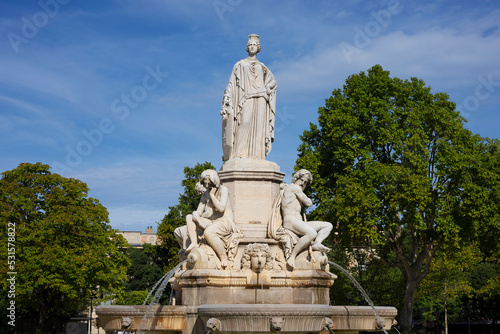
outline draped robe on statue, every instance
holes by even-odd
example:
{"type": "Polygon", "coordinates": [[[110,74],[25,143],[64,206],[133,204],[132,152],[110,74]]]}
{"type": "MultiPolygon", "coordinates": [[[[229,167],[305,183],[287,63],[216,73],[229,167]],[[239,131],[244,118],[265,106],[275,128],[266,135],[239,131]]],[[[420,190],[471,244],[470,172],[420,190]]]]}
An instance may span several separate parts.
{"type": "Polygon", "coordinates": [[[229,98],[228,115],[223,117],[223,143],[224,161],[234,158],[265,159],[271,149],[271,145],[274,140],[274,131],[276,96],[276,82],[270,70],[257,60],[243,59],[236,63],[233,69],[223,97],[229,98]]]}

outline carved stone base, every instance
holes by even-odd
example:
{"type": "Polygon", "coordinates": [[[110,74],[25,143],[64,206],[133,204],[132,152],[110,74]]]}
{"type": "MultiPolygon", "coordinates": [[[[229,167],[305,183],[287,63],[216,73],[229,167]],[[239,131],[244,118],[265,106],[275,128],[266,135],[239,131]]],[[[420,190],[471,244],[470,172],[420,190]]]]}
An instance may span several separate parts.
{"type": "MultiPolygon", "coordinates": [[[[235,257],[229,263],[228,270],[238,270],[243,269],[242,264],[245,246],[254,241],[267,243],[269,245],[271,256],[269,260],[273,270],[291,270],[291,268],[287,268],[284,253],[282,249],[274,239],[241,239],[235,257]]],[[[222,269],[220,261],[211,247],[203,243],[198,247],[193,249],[187,257],[189,262],[184,265],[183,269],[222,269]]],[[[297,255],[294,270],[312,270],[329,271],[328,259],[324,253],[317,251],[309,252],[308,248],[297,255]]]]}
{"type": "MultiPolygon", "coordinates": [[[[98,316],[98,327],[104,328],[106,331],[111,330],[137,330],[143,319],[143,317],[149,306],[147,305],[102,305],[97,307],[96,312],[98,316]]],[[[157,333],[161,333],[165,330],[181,332],[186,326],[186,307],[182,306],[165,306],[154,306],[154,318],[149,329],[157,333]]]]}
{"type": "Polygon", "coordinates": [[[327,325],[333,325],[331,318],[333,312],[331,306],[327,305],[320,305],[300,304],[290,305],[274,304],[262,305],[255,304],[251,305],[201,305],[198,309],[198,314],[206,324],[210,319],[212,322],[218,321],[218,326],[217,330],[221,332],[256,332],[309,333],[317,333],[328,330],[327,325]]]}
{"type": "Polygon", "coordinates": [[[175,277],[175,288],[176,303],[188,306],[195,306],[205,304],[292,304],[296,303],[303,304],[329,304],[329,289],[336,277],[333,273],[319,270],[297,270],[293,271],[275,270],[265,270],[260,273],[256,273],[251,270],[227,270],[193,269],[179,272],[175,277]]]}
{"type": "Polygon", "coordinates": [[[230,196],[230,201],[234,216],[235,223],[241,228],[245,237],[254,238],[266,238],[267,234],[267,227],[274,201],[279,194],[280,186],[285,174],[281,172],[279,166],[275,163],[270,161],[264,160],[240,159],[236,158],[226,162],[218,173],[221,180],[222,184],[228,188],[230,196]]]}
{"type": "MultiPolygon", "coordinates": [[[[154,306],[154,318],[150,328],[145,333],[166,334],[178,333],[189,334],[204,334],[209,332],[234,333],[257,333],[270,332],[291,333],[329,333],[328,327],[336,333],[343,333],[348,334],[360,331],[374,331],[389,330],[394,323],[397,310],[393,307],[375,307],[381,321],[378,324],[370,306],[335,306],[312,304],[258,304],[216,305],[206,304],[195,307],[177,306],[154,306]]],[[[110,306],[104,305],[97,307],[98,325],[108,333],[119,330],[137,330],[142,320],[148,306],[144,305],[126,306],[114,305],[110,306]],[[130,326],[124,328],[124,324],[128,319],[133,319],[130,326]]]]}

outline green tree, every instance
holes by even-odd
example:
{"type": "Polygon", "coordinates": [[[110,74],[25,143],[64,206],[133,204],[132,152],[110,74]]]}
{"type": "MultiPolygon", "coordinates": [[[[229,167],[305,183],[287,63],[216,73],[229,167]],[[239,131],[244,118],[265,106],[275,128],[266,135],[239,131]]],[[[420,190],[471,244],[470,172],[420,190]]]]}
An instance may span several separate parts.
{"type": "Polygon", "coordinates": [[[15,249],[13,262],[7,262],[7,247],[0,247],[0,285],[1,295],[7,295],[11,290],[6,278],[13,276],[8,272],[15,272],[15,298],[4,299],[1,306],[4,310],[7,303],[15,299],[16,313],[16,328],[26,333],[58,333],[65,318],[83,310],[88,306],[89,297],[101,290],[111,293],[119,291],[123,287],[128,259],[123,250],[127,242],[110,227],[107,210],[95,199],[87,197],[88,189],[85,183],[75,179],[65,178],[49,171],[50,166],[39,163],[22,163],[15,169],[3,173],[0,182],[0,220],[2,244],[15,249]]]}
{"type": "Polygon", "coordinates": [[[127,270],[127,278],[128,280],[125,284],[125,291],[135,291],[148,290],[153,287],[156,282],[163,276],[163,272],[160,259],[156,255],[156,250],[159,246],[147,244],[143,244],[143,249],[131,248],[128,249],[127,253],[131,261],[131,265],[127,270]]]}
{"type": "MultiPolygon", "coordinates": [[[[160,255],[162,248],[158,245],[153,245],[144,243],[141,248],[128,248],[127,253],[131,263],[127,270],[127,280],[124,285],[124,290],[117,295],[114,301],[115,305],[142,305],[150,291],[153,287],[163,275],[163,261],[160,255]]],[[[168,304],[168,295],[164,295],[160,302],[162,304],[168,304]]]]}
{"type": "Polygon", "coordinates": [[[473,288],[468,278],[468,274],[481,260],[481,255],[476,244],[472,244],[453,251],[446,251],[445,246],[440,250],[432,260],[430,273],[424,279],[420,285],[416,295],[416,299],[415,308],[425,321],[442,321],[444,325],[445,334],[448,334],[448,322],[455,320],[459,317],[459,312],[462,305],[462,297],[468,296],[473,292],[473,288]]]}
{"type": "MultiPolygon", "coordinates": [[[[357,281],[367,293],[372,301],[376,305],[390,305],[399,308],[403,295],[404,281],[400,271],[392,267],[387,266],[387,264],[379,259],[377,255],[350,248],[334,247],[334,252],[330,255],[330,260],[346,269],[357,281]]],[[[361,293],[343,273],[339,272],[335,272],[337,275],[334,286],[330,290],[330,300],[333,305],[366,305],[366,302],[361,293]]]]}
{"type": "MultiPolygon", "coordinates": [[[[399,309],[402,303],[404,290],[404,277],[399,269],[386,265],[388,264],[381,259],[377,253],[367,253],[366,258],[366,267],[360,266],[358,261],[357,273],[359,277],[358,281],[367,292],[375,305],[389,305],[394,306],[399,309]]],[[[388,257],[394,257],[394,254],[389,254],[388,257]]]]}
{"type": "Polygon", "coordinates": [[[119,297],[115,299],[114,304],[117,305],[142,305],[149,294],[149,290],[138,290],[134,291],[126,291],[118,296],[119,297]]]}
{"type": "Polygon", "coordinates": [[[161,245],[164,263],[167,269],[173,269],[178,263],[178,258],[179,246],[174,234],[174,229],[186,224],[185,219],[186,216],[196,210],[200,200],[200,195],[195,191],[195,184],[199,181],[199,177],[204,170],[209,169],[216,169],[210,162],[198,163],[193,167],[184,167],[184,173],[185,177],[181,183],[185,192],[179,194],[178,204],[169,207],[169,211],[164,217],[158,227],[157,233],[161,241],[161,245]]]}
{"type": "Polygon", "coordinates": [[[465,305],[464,309],[475,312],[473,316],[484,319],[496,320],[500,319],[500,266],[497,261],[492,258],[489,258],[478,264],[471,270],[467,274],[467,278],[474,290],[471,296],[467,296],[464,301],[465,305]]]}
{"type": "Polygon", "coordinates": [[[432,93],[422,80],[415,78],[404,80],[393,78],[378,64],[367,71],[349,77],[342,89],[336,89],[319,110],[318,125],[310,124],[310,129],[303,133],[296,168],[307,168],[313,173],[314,181],[308,192],[317,206],[312,213],[313,219],[318,218],[339,223],[339,237],[344,244],[376,248],[383,262],[400,269],[405,275],[404,297],[399,314],[399,322],[404,332],[410,332],[415,293],[417,287],[430,271],[432,259],[444,243],[449,250],[482,237],[482,252],[498,252],[497,242],[500,232],[499,221],[500,186],[499,141],[485,138],[473,134],[464,127],[465,119],[459,115],[455,105],[444,93],[432,93]]]}

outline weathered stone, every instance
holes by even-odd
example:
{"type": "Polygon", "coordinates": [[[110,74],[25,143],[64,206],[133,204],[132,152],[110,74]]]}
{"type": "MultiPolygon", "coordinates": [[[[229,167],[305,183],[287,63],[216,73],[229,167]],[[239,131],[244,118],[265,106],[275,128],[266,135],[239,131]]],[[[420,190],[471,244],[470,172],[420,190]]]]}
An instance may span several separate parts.
{"type": "Polygon", "coordinates": [[[237,62],[234,66],[223,96],[221,114],[223,119],[222,128],[222,139],[224,159],[228,160],[234,158],[265,159],[271,149],[271,145],[274,140],[274,132],[276,97],[276,81],[270,70],[263,64],[257,60],[256,55],[260,50],[259,35],[251,34],[247,46],[248,57],[237,62]]]}
{"type": "Polygon", "coordinates": [[[268,222],[270,218],[273,204],[280,191],[280,185],[282,182],[285,174],[281,172],[279,166],[273,162],[262,160],[240,159],[232,159],[224,163],[219,172],[220,180],[229,191],[229,197],[234,216],[234,221],[240,228],[245,237],[250,238],[267,238],[268,222]]]}
{"type": "MultiPolygon", "coordinates": [[[[245,333],[270,332],[273,319],[282,318],[282,333],[320,333],[325,331],[325,325],[333,323],[333,332],[338,333],[356,333],[360,331],[380,331],[373,315],[373,310],[368,306],[331,306],[323,304],[257,304],[205,304],[194,307],[180,306],[157,306],[155,310],[155,320],[148,332],[157,334],[166,333],[206,333],[206,325],[209,319],[217,319],[218,323],[214,321],[220,332],[245,333]],[[186,331],[186,327],[190,327],[192,331],[186,331]]],[[[129,330],[136,330],[148,306],[141,305],[139,306],[99,306],[98,310],[99,320],[99,326],[107,331],[122,330],[122,320],[123,316],[133,318],[133,325],[129,330]]],[[[398,312],[394,307],[378,307],[376,309],[382,321],[385,330],[390,329],[398,312]]]]}

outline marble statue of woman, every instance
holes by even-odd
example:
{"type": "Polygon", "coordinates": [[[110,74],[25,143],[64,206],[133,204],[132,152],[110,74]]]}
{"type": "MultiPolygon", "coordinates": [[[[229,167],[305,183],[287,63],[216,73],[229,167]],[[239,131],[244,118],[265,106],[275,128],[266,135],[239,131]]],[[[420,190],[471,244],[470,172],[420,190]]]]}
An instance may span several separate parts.
{"type": "Polygon", "coordinates": [[[224,161],[232,158],[265,159],[271,149],[271,145],[274,140],[274,132],[276,97],[276,90],[277,84],[270,70],[262,63],[257,60],[256,56],[260,49],[259,36],[251,33],[246,47],[248,57],[237,62],[234,66],[223,96],[221,114],[223,118],[223,145],[224,161]]]}
{"type": "Polygon", "coordinates": [[[238,226],[234,223],[232,210],[229,201],[228,189],[220,183],[220,178],[215,170],[208,169],[202,172],[200,176],[200,182],[206,190],[201,197],[197,210],[192,213],[190,220],[186,220],[187,226],[187,230],[191,243],[185,251],[190,252],[193,248],[199,247],[198,240],[197,230],[203,231],[203,235],[208,245],[212,248],[219,258],[223,269],[233,260],[237,250],[239,241],[238,239],[243,236],[238,226]]]}
{"type": "MultiPolygon", "coordinates": [[[[186,225],[181,226],[176,228],[174,231],[174,235],[176,238],[181,249],[181,251],[185,251],[191,243],[191,241],[188,229],[188,225],[193,224],[192,219],[192,214],[188,214],[186,217],[186,225]]],[[[195,191],[199,194],[197,195],[202,195],[206,190],[204,186],[199,182],[197,182],[195,186],[195,191]]],[[[198,234],[200,237],[199,233],[198,234]]]]}

